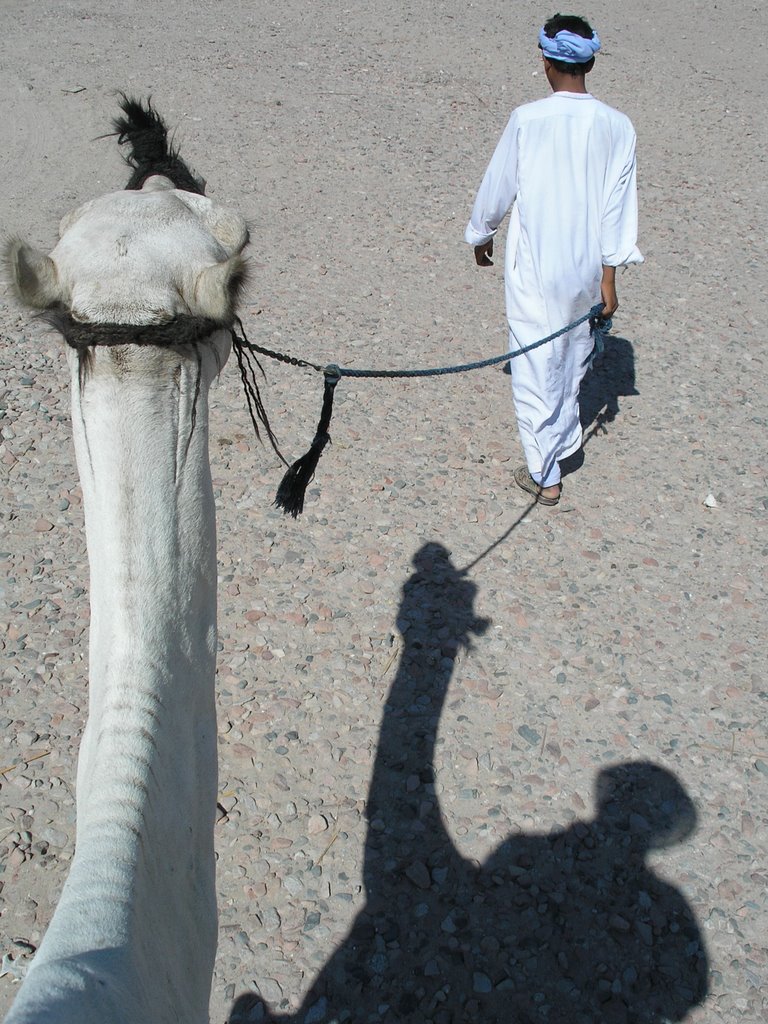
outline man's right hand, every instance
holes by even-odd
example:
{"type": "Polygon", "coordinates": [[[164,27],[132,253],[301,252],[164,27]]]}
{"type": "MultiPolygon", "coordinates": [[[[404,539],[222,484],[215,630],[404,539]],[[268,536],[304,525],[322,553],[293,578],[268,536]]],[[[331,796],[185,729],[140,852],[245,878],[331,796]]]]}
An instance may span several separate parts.
{"type": "Polygon", "coordinates": [[[490,257],[493,255],[493,238],[486,242],[474,247],[475,258],[478,266],[493,266],[493,262],[490,257]]]}

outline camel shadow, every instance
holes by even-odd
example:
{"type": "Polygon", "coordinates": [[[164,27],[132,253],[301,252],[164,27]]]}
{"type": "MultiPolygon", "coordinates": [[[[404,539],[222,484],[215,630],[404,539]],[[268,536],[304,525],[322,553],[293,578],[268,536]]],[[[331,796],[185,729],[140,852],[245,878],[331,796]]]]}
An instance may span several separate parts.
{"type": "Polygon", "coordinates": [[[332,953],[295,1016],[273,1015],[255,993],[242,994],[231,1009],[230,1024],[370,1024],[383,1021],[446,1024],[653,1024],[680,1020],[707,995],[707,958],[696,921],[682,894],[654,873],[646,861],[650,850],[674,844],[694,832],[696,816],[692,801],[671,772],[645,761],[603,767],[597,778],[596,818],[548,834],[511,835],[480,865],[461,856],[445,827],[434,788],[433,757],[439,720],[458,652],[486,631],[489,622],[475,615],[476,585],[453,566],[444,547],[431,542],[417,552],[414,573],[405,584],[397,622],[405,646],[386,704],[368,801],[364,877],[366,901],[343,944],[332,953]]]}

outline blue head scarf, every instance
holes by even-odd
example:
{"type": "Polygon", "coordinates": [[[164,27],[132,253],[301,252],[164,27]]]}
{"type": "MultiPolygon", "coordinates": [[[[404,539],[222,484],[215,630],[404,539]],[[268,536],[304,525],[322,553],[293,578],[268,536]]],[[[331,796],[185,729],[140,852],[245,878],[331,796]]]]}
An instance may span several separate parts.
{"type": "Polygon", "coordinates": [[[548,37],[542,27],[539,34],[539,43],[545,57],[551,60],[556,60],[575,64],[588,62],[600,48],[600,42],[597,32],[593,32],[592,39],[588,39],[567,30],[559,30],[553,38],[548,37]]]}

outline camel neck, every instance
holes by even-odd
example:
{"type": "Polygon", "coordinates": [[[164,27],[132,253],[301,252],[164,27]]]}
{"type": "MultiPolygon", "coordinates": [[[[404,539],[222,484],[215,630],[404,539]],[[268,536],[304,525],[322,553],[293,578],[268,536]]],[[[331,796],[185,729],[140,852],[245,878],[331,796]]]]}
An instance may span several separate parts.
{"type": "MultiPolygon", "coordinates": [[[[199,346],[200,364],[194,351],[156,349],[97,349],[84,382],[73,372],[73,430],[84,499],[91,586],[89,721],[81,751],[78,783],[83,797],[93,775],[91,740],[104,732],[103,716],[116,700],[122,716],[132,701],[143,708],[147,700],[167,706],[175,729],[194,722],[199,712],[210,711],[215,667],[216,595],[215,512],[208,456],[208,388],[217,366],[213,349],[199,346]]],[[[164,715],[154,728],[167,726],[164,715]]],[[[177,739],[167,744],[169,749],[181,744],[177,739]]]]}
{"type": "MultiPolygon", "coordinates": [[[[216,596],[215,513],[208,457],[208,388],[227,353],[202,344],[191,349],[96,349],[83,381],[72,354],[73,432],[83,491],[91,582],[89,714],[78,761],[76,855],[60,903],[30,975],[40,983],[26,986],[15,1010],[31,1005],[45,985],[46,967],[57,977],[73,963],[109,1018],[112,1002],[129,1002],[131,1013],[122,1005],[121,1019],[206,1021],[216,939],[213,833],[217,779],[215,706],[216,596]]],[[[63,1003],[59,1021],[69,1024],[70,1001],[63,1003]]]]}

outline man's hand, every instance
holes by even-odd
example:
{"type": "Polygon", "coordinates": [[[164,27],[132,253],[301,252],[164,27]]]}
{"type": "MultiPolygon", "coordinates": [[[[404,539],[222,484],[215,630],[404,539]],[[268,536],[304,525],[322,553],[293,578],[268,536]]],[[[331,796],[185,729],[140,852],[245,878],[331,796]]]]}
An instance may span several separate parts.
{"type": "Polygon", "coordinates": [[[493,255],[493,238],[486,242],[474,247],[475,258],[478,266],[493,266],[493,262],[490,257],[493,255]]]}
{"type": "Polygon", "coordinates": [[[602,318],[607,319],[611,318],[615,313],[619,306],[615,283],[615,279],[616,267],[603,266],[601,285],[601,296],[604,308],[601,314],[602,318]]]}

